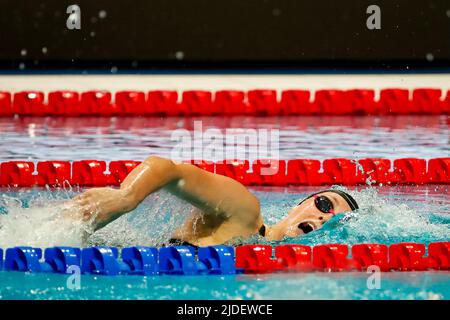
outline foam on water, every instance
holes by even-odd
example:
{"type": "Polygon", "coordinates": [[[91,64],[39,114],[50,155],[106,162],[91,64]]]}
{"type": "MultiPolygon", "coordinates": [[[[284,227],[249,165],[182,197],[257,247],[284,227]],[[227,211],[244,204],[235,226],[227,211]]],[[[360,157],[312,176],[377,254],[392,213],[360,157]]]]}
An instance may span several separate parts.
{"type": "Polygon", "coordinates": [[[28,202],[24,202],[20,198],[8,196],[4,194],[0,198],[0,204],[3,208],[4,214],[0,214],[0,247],[10,247],[19,245],[23,245],[41,247],[47,247],[56,245],[73,246],[81,246],[84,232],[87,226],[79,220],[69,219],[64,215],[64,206],[60,200],[44,201],[47,197],[45,196],[38,197],[28,202]]]}
{"type": "MultiPolygon", "coordinates": [[[[31,190],[23,190],[15,193],[3,193],[0,197],[0,233],[0,248],[22,245],[45,247],[60,245],[80,246],[104,245],[122,247],[138,245],[160,246],[167,242],[173,232],[180,226],[193,207],[163,191],[151,195],[134,211],[125,215],[93,234],[87,240],[82,236],[89,232],[88,226],[79,220],[67,218],[67,211],[72,209],[65,202],[77,193],[71,190],[55,192],[31,190]]],[[[324,243],[345,243],[349,244],[365,242],[392,243],[404,241],[417,242],[449,241],[450,235],[450,204],[446,202],[435,203],[431,201],[418,202],[417,199],[406,204],[408,196],[403,197],[404,201],[395,201],[379,194],[376,188],[371,187],[358,191],[343,189],[355,197],[361,208],[355,212],[337,215],[321,229],[301,237],[284,239],[283,243],[299,243],[313,245],[324,243]]],[[[306,195],[256,191],[257,196],[261,199],[263,214],[267,224],[274,224],[286,214],[290,206],[306,195]]],[[[259,235],[242,241],[246,243],[265,242],[259,235]]]]}
{"type": "Polygon", "coordinates": [[[171,196],[166,192],[162,191],[148,197],[141,206],[129,214],[125,215],[93,234],[89,224],[73,217],[77,210],[76,206],[70,205],[68,200],[77,194],[71,190],[66,191],[50,192],[31,190],[21,190],[10,194],[3,193],[0,197],[0,247],[25,246],[47,247],[54,246],[75,246],[80,247],[98,245],[104,245],[120,247],[139,245],[160,246],[169,239],[170,235],[183,221],[176,218],[182,218],[192,207],[171,196]]]}

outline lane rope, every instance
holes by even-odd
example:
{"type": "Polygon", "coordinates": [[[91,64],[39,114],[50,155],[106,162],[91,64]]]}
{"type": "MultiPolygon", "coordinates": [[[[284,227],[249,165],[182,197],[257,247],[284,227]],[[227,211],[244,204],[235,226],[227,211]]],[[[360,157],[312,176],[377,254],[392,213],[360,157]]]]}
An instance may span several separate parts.
{"type": "Polygon", "coordinates": [[[226,275],[244,273],[305,272],[333,272],[366,271],[375,267],[381,272],[400,271],[450,270],[450,242],[435,242],[428,245],[427,255],[425,255],[425,244],[417,243],[400,243],[388,245],[378,244],[357,244],[350,246],[342,244],[324,244],[311,247],[297,244],[280,245],[273,248],[269,245],[257,244],[234,247],[221,245],[195,248],[190,246],[179,246],[158,248],[141,246],[119,249],[115,247],[91,247],[87,248],[55,247],[44,249],[29,247],[13,247],[5,250],[5,259],[3,259],[3,250],[0,248],[0,270],[38,273],[43,272],[64,274],[76,267],[84,274],[107,275],[206,275],[217,274],[226,275]]]}
{"type": "Polygon", "coordinates": [[[0,90],[0,117],[10,117],[15,115],[44,116],[137,116],[141,115],[156,116],[204,115],[213,116],[236,115],[274,116],[293,115],[376,115],[399,114],[450,114],[450,89],[446,92],[437,88],[416,88],[411,90],[398,88],[387,88],[377,91],[370,89],[355,89],[345,90],[327,89],[312,91],[305,89],[277,91],[270,89],[259,89],[246,91],[234,90],[205,91],[201,90],[194,90],[179,92],[170,90],[136,91],[119,91],[114,94],[109,91],[88,91],[84,92],[68,91],[54,91],[46,93],[39,91],[22,91],[13,93],[0,90]]]}
{"type": "MultiPolygon", "coordinates": [[[[255,160],[251,163],[247,160],[225,160],[217,162],[201,160],[193,160],[189,162],[205,170],[230,177],[246,185],[269,186],[308,185],[313,186],[338,184],[348,186],[369,184],[386,185],[409,184],[450,184],[450,158],[434,158],[429,160],[417,158],[405,158],[392,160],[381,158],[350,159],[344,158],[333,158],[324,160],[306,159],[276,160],[264,159],[255,160]]],[[[108,162],[100,160],[55,161],[43,161],[35,163],[30,161],[8,161],[0,163],[0,187],[26,187],[43,186],[62,187],[67,186],[98,187],[110,185],[117,187],[140,162],[131,160],[112,161],[108,162]]]]}

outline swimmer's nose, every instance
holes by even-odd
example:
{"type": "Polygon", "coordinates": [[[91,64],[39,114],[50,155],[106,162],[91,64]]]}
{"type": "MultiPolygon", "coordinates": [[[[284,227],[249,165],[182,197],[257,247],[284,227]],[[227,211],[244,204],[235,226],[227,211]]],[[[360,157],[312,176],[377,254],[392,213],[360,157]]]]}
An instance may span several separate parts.
{"type": "Polygon", "coordinates": [[[303,222],[298,225],[298,228],[302,230],[304,234],[306,234],[312,231],[314,231],[314,227],[311,223],[307,222],[303,222]]]}

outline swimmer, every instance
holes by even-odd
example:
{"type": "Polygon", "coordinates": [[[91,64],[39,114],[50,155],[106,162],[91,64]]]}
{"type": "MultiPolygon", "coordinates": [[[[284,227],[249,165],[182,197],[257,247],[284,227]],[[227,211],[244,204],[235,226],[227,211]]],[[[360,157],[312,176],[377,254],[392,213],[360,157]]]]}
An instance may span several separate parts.
{"type": "Polygon", "coordinates": [[[182,226],[175,231],[169,243],[177,245],[209,246],[223,244],[237,238],[246,238],[255,234],[259,234],[269,240],[281,240],[285,237],[295,237],[321,228],[334,214],[356,210],[358,206],[355,200],[345,192],[337,190],[325,190],[311,195],[292,208],[284,219],[272,226],[266,225],[261,214],[259,200],[239,182],[231,178],[209,172],[190,164],[181,163],[155,156],[151,156],[134,169],[126,178],[118,189],[110,188],[93,188],[75,197],[70,203],[78,206],[83,219],[91,223],[91,227],[94,231],[100,229],[121,216],[133,210],[150,194],[160,189],[164,188],[174,195],[192,204],[196,208],[187,218],[182,226]]]}

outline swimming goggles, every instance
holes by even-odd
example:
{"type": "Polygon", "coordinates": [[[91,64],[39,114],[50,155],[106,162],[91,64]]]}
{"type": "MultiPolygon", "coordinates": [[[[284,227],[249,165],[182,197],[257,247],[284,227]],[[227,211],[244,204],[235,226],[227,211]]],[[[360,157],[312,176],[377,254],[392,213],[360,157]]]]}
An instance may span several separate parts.
{"type": "Polygon", "coordinates": [[[332,201],[327,197],[323,195],[319,196],[315,195],[317,196],[314,196],[314,203],[317,209],[323,213],[335,214],[335,213],[332,201]]]}

